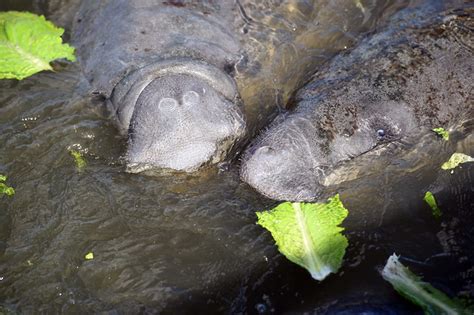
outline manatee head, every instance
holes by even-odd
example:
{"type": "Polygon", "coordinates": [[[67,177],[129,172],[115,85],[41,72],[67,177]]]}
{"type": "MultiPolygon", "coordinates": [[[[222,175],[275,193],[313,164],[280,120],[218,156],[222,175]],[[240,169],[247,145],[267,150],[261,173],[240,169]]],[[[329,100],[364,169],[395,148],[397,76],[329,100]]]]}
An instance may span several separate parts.
{"type": "Polygon", "coordinates": [[[118,122],[128,134],[128,145],[126,157],[128,172],[138,172],[155,168],[163,168],[189,172],[197,170],[204,165],[217,163],[223,160],[234,145],[245,134],[245,122],[240,108],[238,95],[233,80],[223,72],[211,66],[194,61],[175,61],[173,62],[161,63],[140,69],[126,77],[116,88],[111,101],[116,103],[118,122]]]}
{"type": "Polygon", "coordinates": [[[241,171],[241,178],[260,192],[273,199],[284,200],[310,201],[318,198],[328,182],[328,176],[332,170],[351,160],[361,158],[362,156],[373,155],[373,159],[377,159],[387,145],[398,141],[415,132],[418,124],[414,113],[406,103],[386,100],[364,98],[354,103],[342,105],[326,103],[318,104],[300,104],[300,108],[281,122],[270,127],[261,137],[244,155],[241,171]],[[314,107],[310,112],[307,107],[314,107]]]}

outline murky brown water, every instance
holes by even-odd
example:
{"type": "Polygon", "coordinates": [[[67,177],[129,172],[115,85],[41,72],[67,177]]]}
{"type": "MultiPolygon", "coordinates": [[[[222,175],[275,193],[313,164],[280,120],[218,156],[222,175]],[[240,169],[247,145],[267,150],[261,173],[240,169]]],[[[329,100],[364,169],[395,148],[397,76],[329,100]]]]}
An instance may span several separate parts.
{"type": "MultiPolygon", "coordinates": [[[[362,310],[363,305],[392,305],[394,310],[404,314],[418,311],[402,299],[382,280],[377,270],[392,252],[402,253],[406,263],[448,293],[474,298],[473,235],[473,167],[470,163],[450,174],[438,168],[455,150],[474,155],[474,137],[458,132],[449,143],[421,143],[388,165],[375,165],[384,172],[367,172],[362,178],[336,187],[351,214],[345,224],[350,245],[342,270],[321,283],[314,281],[306,272],[279,255],[268,233],[256,225],[255,212],[273,206],[274,202],[264,198],[239,181],[236,165],[225,171],[210,170],[194,175],[171,174],[151,177],[125,173],[122,158],[125,145],[99,101],[83,96],[88,87],[81,79],[79,65],[57,63],[56,72],[42,73],[20,82],[8,80],[0,81],[0,173],[9,175],[9,183],[17,189],[14,198],[0,198],[0,312],[37,313],[194,313],[334,313],[334,307],[352,307],[353,311],[362,310]],[[434,191],[445,214],[440,221],[434,220],[421,198],[427,189],[434,191]],[[72,147],[83,152],[88,166],[79,172],[68,152],[72,147]],[[84,254],[94,252],[94,260],[85,261],[84,254]],[[403,170],[404,163],[419,166],[415,169],[403,170]]],[[[266,78],[248,76],[248,85],[242,86],[244,98],[255,101],[272,99],[283,106],[299,82],[292,82],[292,71],[309,71],[336,52],[356,42],[359,35],[352,32],[355,24],[366,23],[358,31],[366,31],[377,24],[377,20],[409,3],[404,1],[363,2],[364,12],[356,5],[343,12],[331,1],[290,1],[277,12],[267,12],[261,8],[245,7],[246,16],[259,23],[249,23],[247,33],[252,39],[262,35],[267,42],[260,60],[275,63],[281,70],[262,64],[276,73],[264,91],[252,91],[252,81],[266,78]],[[325,32],[318,27],[322,21],[333,26],[325,32]],[[299,46],[299,56],[287,52],[299,46]],[[271,33],[262,29],[269,27],[279,30],[271,33]]],[[[0,9],[42,9],[28,1],[8,1],[0,3],[0,9]]]]}

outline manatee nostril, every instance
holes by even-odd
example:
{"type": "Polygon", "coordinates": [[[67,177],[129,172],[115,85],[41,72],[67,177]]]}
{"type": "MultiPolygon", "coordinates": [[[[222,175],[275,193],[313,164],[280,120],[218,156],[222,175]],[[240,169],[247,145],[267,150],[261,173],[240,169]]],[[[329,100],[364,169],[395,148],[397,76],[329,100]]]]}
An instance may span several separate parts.
{"type": "Polygon", "coordinates": [[[167,111],[174,110],[178,104],[176,100],[172,98],[164,98],[160,100],[158,105],[159,109],[163,111],[167,111]]]}
{"type": "Polygon", "coordinates": [[[195,105],[199,103],[200,97],[198,93],[194,91],[188,91],[183,95],[182,99],[184,104],[187,105],[195,105]]]}

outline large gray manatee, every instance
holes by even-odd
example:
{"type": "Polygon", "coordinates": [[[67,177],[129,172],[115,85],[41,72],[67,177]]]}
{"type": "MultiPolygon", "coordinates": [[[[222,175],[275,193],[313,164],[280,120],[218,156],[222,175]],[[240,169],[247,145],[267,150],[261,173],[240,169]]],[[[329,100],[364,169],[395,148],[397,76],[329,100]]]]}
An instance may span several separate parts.
{"type": "MultiPolygon", "coordinates": [[[[350,53],[340,55],[315,75],[312,79],[296,96],[296,108],[291,112],[281,116],[255,141],[242,158],[241,178],[263,194],[273,199],[306,201],[315,200],[331,186],[362,176],[364,169],[380,170],[381,161],[395,160],[397,152],[412,150],[414,154],[422,155],[423,146],[415,146],[421,143],[438,143],[432,129],[438,127],[459,131],[460,135],[472,132],[473,110],[473,68],[474,52],[472,8],[464,8],[434,19],[422,11],[412,11],[408,9],[394,17],[388,30],[369,37],[350,53]],[[429,22],[423,22],[426,16],[429,22]]],[[[415,171],[418,166],[409,164],[407,159],[398,159],[399,170],[415,171]]]]}
{"type": "Polygon", "coordinates": [[[88,0],[81,3],[75,18],[72,36],[83,71],[94,92],[104,97],[123,134],[128,135],[127,164],[129,172],[137,172],[152,168],[165,168],[183,171],[194,171],[205,165],[219,163],[242,146],[244,140],[249,138],[272,118],[272,114],[278,112],[273,100],[278,99],[282,107],[293,92],[319,64],[354,43],[358,35],[375,27],[379,18],[407,4],[405,0],[369,1],[365,7],[358,1],[289,1],[285,2],[232,0],[214,1],[88,0]]]}
{"type": "Polygon", "coordinates": [[[105,96],[122,132],[129,134],[129,145],[127,157],[131,171],[139,171],[154,166],[178,170],[191,171],[208,162],[220,161],[230,148],[245,133],[245,125],[234,80],[224,71],[227,65],[235,63],[239,57],[239,43],[232,32],[233,18],[230,1],[224,1],[218,5],[210,3],[194,2],[185,8],[173,1],[123,0],[83,1],[77,16],[73,36],[85,77],[91,82],[95,92],[105,96]]]}

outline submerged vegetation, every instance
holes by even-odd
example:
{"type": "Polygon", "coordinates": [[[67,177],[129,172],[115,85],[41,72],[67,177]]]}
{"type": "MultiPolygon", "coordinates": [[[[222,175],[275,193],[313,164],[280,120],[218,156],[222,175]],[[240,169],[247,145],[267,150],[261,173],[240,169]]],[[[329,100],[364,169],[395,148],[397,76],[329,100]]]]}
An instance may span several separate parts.
{"type": "Polygon", "coordinates": [[[5,183],[7,180],[7,176],[0,174],[0,197],[2,197],[4,195],[8,196],[12,196],[16,193],[15,192],[14,188],[9,186],[6,184],[5,183]]]}
{"type": "Polygon", "coordinates": [[[470,162],[474,162],[474,158],[468,155],[461,153],[454,153],[449,159],[448,161],[443,164],[442,164],[441,168],[444,170],[450,170],[455,168],[461,164],[470,162]]]}
{"type": "Polygon", "coordinates": [[[432,129],[435,133],[446,141],[450,140],[449,139],[449,132],[444,129],[445,128],[440,127],[432,129]]]}
{"type": "Polygon", "coordinates": [[[429,191],[425,193],[424,200],[430,207],[432,209],[432,213],[435,218],[440,218],[442,214],[442,212],[440,208],[438,206],[435,198],[433,194],[429,191]]]}
{"type": "Polygon", "coordinates": [[[76,150],[70,149],[69,152],[70,154],[74,159],[75,164],[78,171],[82,171],[86,166],[87,164],[81,152],[76,150]]]}
{"type": "Polygon", "coordinates": [[[396,291],[409,300],[422,308],[426,314],[432,315],[445,314],[456,315],[472,314],[469,310],[469,313],[462,304],[450,298],[445,294],[428,283],[423,281],[399,261],[399,257],[395,254],[392,254],[388,259],[382,273],[383,278],[389,282],[393,286],[396,291]]]}
{"type": "Polygon", "coordinates": [[[50,62],[57,59],[64,58],[70,61],[75,61],[74,48],[67,44],[63,44],[61,37],[64,33],[64,29],[57,27],[52,23],[46,20],[44,16],[40,16],[27,12],[22,12],[10,11],[8,12],[0,12],[0,79],[16,79],[21,80],[43,70],[52,70],[50,62]]]}

